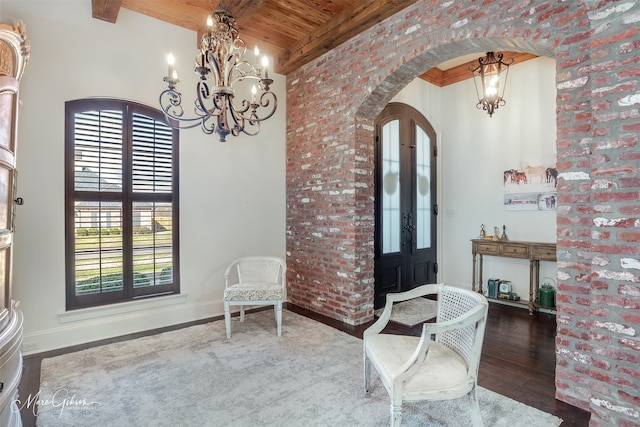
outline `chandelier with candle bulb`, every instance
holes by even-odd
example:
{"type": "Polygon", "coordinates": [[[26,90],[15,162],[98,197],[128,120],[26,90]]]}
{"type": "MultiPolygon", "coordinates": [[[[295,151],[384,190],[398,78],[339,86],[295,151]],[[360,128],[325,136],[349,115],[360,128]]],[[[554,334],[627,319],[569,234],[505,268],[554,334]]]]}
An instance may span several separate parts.
{"type": "Polygon", "coordinates": [[[270,88],[273,81],[268,75],[268,59],[265,54],[260,61],[258,47],[254,48],[255,62],[251,63],[244,59],[246,48],[244,41],[240,38],[234,16],[224,5],[224,1],[220,1],[219,6],[207,18],[207,32],[202,35],[200,51],[196,57],[194,70],[199,76],[193,110],[194,115],[186,117],[182,95],[177,89],[178,79],[174,64],[173,55],[169,54],[168,61],[168,75],[163,79],[169,87],[160,94],[160,104],[169,125],[175,128],[189,128],[200,126],[205,134],[216,133],[223,143],[228,135],[238,136],[241,132],[253,136],[259,132],[261,123],[274,115],[277,105],[277,98],[270,88]],[[236,100],[237,90],[240,98],[245,94],[247,98],[236,100]],[[249,84],[251,94],[249,99],[249,84]]]}
{"type": "Polygon", "coordinates": [[[469,67],[469,71],[473,73],[476,92],[478,99],[477,108],[486,111],[491,117],[500,106],[504,106],[507,102],[503,99],[509,67],[513,62],[513,58],[504,61],[502,53],[487,52],[486,56],[478,58],[478,65],[472,63],[469,67]]]}

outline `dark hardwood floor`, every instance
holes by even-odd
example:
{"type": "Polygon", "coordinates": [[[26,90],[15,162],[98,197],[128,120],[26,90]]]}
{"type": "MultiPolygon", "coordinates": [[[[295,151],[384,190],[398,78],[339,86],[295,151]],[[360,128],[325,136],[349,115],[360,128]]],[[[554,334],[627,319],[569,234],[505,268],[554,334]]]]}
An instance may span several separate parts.
{"type": "MultiPolygon", "coordinates": [[[[575,426],[579,427],[588,426],[590,413],[556,400],[554,383],[555,367],[555,315],[535,312],[531,317],[526,309],[491,303],[489,311],[479,375],[479,385],[498,393],[557,416],[563,419],[562,427],[575,426]]],[[[25,427],[35,426],[37,419],[33,405],[24,405],[27,401],[36,397],[40,386],[40,369],[42,359],[110,343],[168,331],[221,319],[220,315],[214,318],[96,342],[64,349],[37,354],[24,357],[24,368],[21,382],[19,387],[20,399],[23,404],[21,411],[22,420],[25,427]]],[[[371,324],[354,327],[287,303],[288,309],[346,332],[361,339],[364,330],[371,324]]],[[[421,325],[411,328],[391,323],[384,332],[420,335],[421,325]]]]}

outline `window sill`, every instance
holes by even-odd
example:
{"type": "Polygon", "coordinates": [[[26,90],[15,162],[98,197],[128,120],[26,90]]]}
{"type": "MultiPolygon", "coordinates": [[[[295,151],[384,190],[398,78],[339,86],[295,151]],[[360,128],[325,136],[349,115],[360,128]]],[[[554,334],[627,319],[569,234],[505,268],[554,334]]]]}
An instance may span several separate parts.
{"type": "Polygon", "coordinates": [[[59,323],[69,323],[130,313],[154,308],[163,307],[185,303],[188,294],[178,294],[166,296],[149,298],[127,302],[81,309],[58,313],[58,317],[59,323]]]}

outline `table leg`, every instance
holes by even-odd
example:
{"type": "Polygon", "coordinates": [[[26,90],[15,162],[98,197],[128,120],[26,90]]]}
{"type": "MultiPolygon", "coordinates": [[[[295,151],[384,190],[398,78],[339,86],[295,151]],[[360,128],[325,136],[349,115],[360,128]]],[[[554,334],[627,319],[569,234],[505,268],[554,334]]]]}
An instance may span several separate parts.
{"type": "Polygon", "coordinates": [[[477,266],[476,261],[476,255],[474,252],[472,255],[472,266],[473,264],[472,271],[472,291],[475,292],[476,288],[476,270],[477,266]]]}
{"type": "Polygon", "coordinates": [[[483,294],[483,256],[481,253],[479,256],[479,293],[483,294]]]}
{"type": "Polygon", "coordinates": [[[534,296],[534,303],[539,303],[538,297],[539,295],[539,285],[540,281],[539,276],[540,276],[539,272],[540,268],[540,262],[539,260],[535,260],[535,269],[534,296]]]}
{"type": "Polygon", "coordinates": [[[536,263],[535,260],[530,260],[530,272],[529,295],[529,301],[528,305],[529,309],[529,314],[532,315],[533,313],[535,304],[534,295],[533,288],[534,290],[534,272],[536,263]]]}

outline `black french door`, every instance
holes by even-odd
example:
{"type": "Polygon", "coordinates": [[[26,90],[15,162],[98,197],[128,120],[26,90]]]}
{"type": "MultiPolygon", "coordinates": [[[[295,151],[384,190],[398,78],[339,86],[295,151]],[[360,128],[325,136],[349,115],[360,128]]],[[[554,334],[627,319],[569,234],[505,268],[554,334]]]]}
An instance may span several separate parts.
{"type": "Polygon", "coordinates": [[[383,307],[386,293],[405,291],[426,283],[435,283],[437,279],[436,217],[437,213],[436,194],[436,161],[437,148],[436,133],[423,115],[412,107],[398,103],[390,103],[376,119],[376,176],[375,257],[375,308],[383,307]]]}

